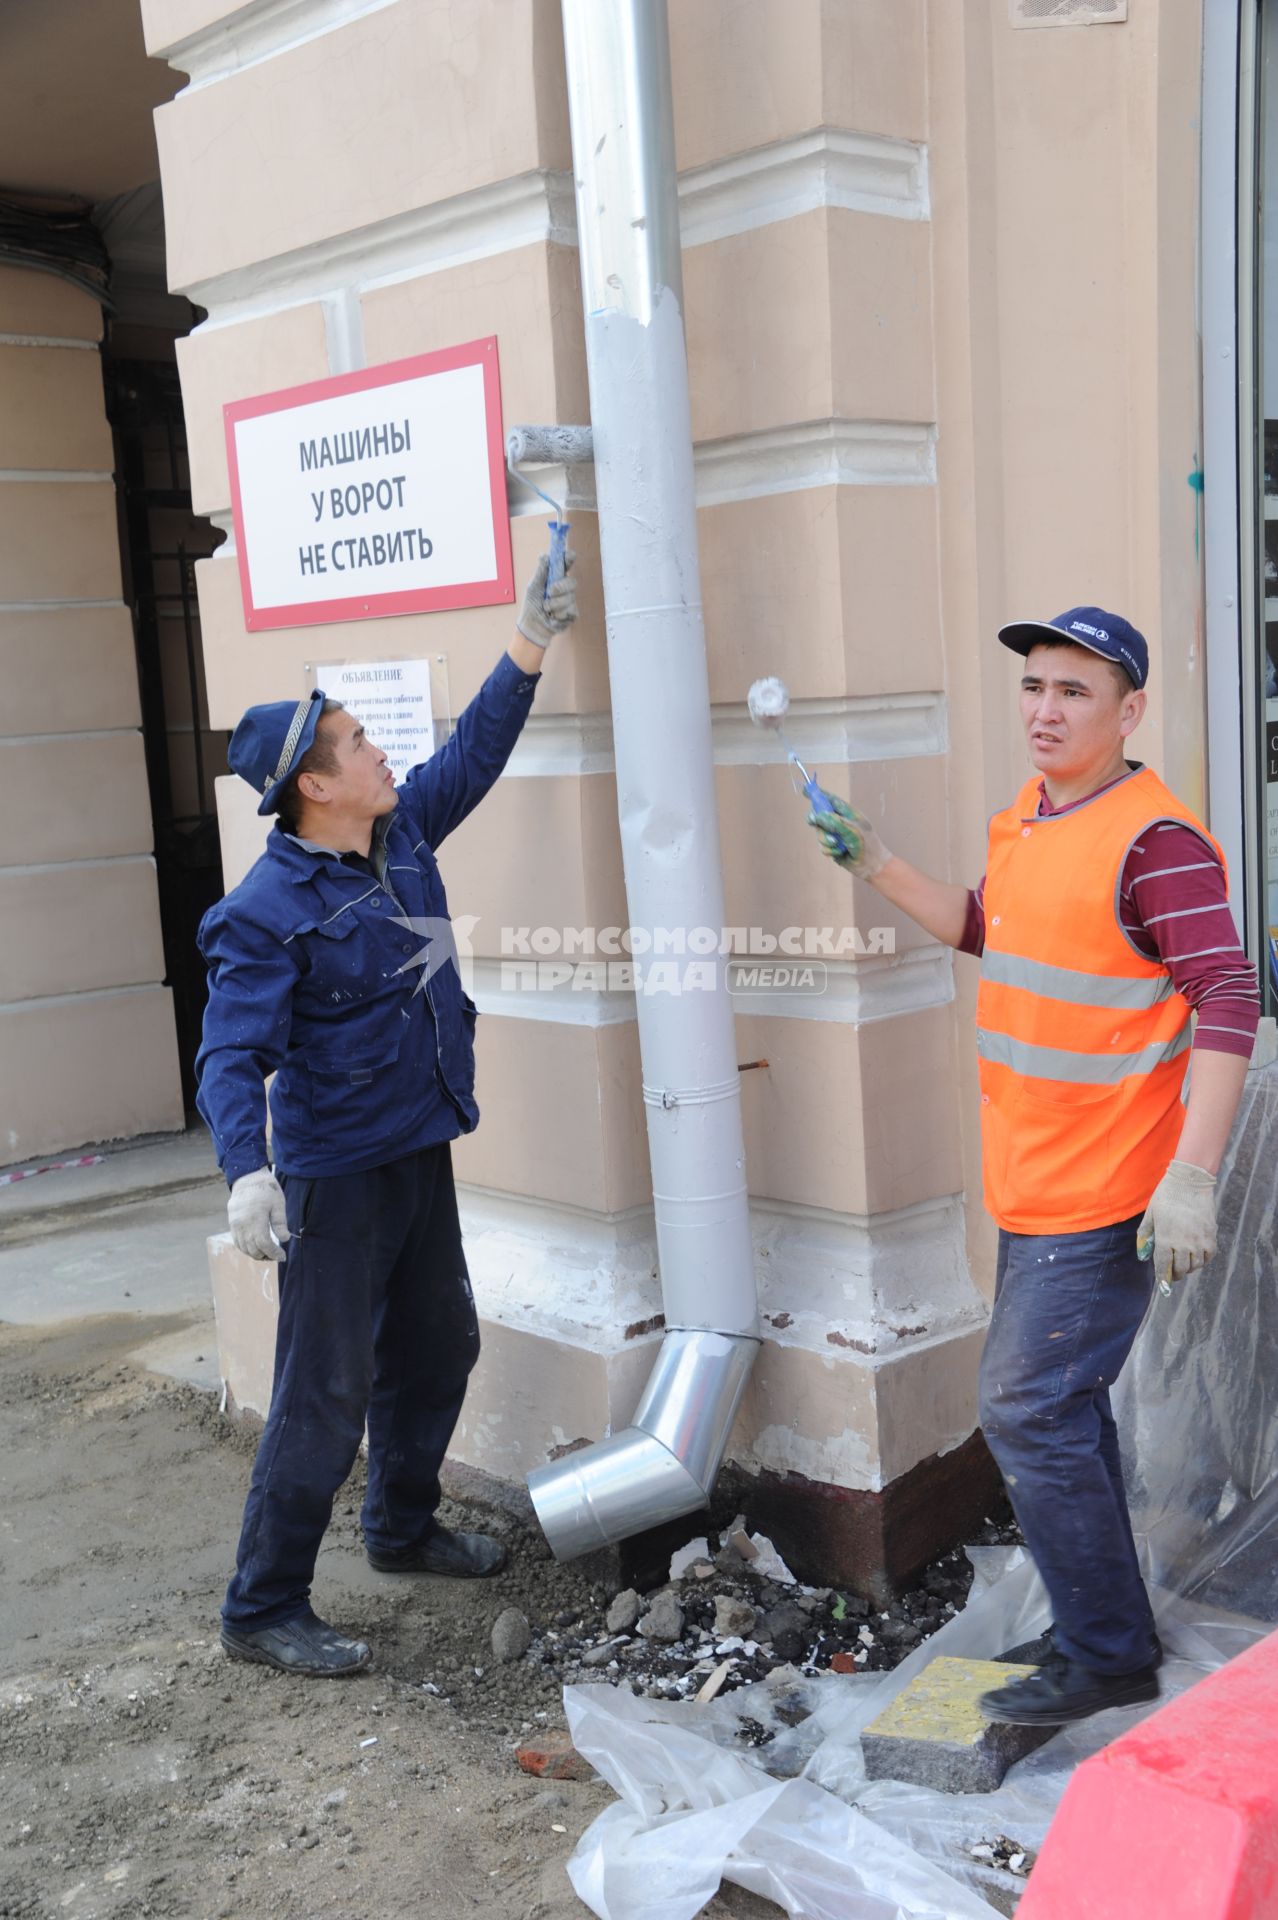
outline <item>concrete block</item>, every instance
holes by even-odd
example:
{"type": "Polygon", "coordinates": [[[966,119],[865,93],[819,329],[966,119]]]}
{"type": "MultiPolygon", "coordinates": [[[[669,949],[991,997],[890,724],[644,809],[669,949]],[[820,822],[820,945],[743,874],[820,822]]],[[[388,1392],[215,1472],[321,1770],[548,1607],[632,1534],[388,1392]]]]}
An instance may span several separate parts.
{"type": "Polygon", "coordinates": [[[19,268],[0,268],[0,332],[60,339],[98,341],[102,334],[102,307],[90,295],[50,275],[19,268]]]}
{"type": "Polygon", "coordinates": [[[861,1734],[867,1775],[872,1779],[892,1779],[951,1793],[990,1792],[998,1787],[1010,1767],[1053,1736],[1056,1727],[1022,1727],[986,1722],[977,1703],[981,1694],[1035,1668],[942,1656],[932,1661],[861,1734]]]}
{"type": "Polygon", "coordinates": [[[9,736],[136,728],[140,723],[135,646],[130,612],[121,604],[116,607],[54,607],[0,612],[0,683],[4,688],[4,735],[9,736]]]}
{"type": "Polygon", "coordinates": [[[89,859],[151,854],[154,832],[141,733],[127,729],[51,741],[29,736],[0,743],[0,867],[23,867],[89,859]]]}
{"type": "Polygon", "coordinates": [[[163,985],[138,985],[19,1002],[0,1009],[0,1165],[15,1164],[83,1143],[132,1138],[140,1134],[182,1131],[184,1120],[171,991],[163,985]]]}
{"type": "Polygon", "coordinates": [[[121,590],[120,553],[114,482],[104,481],[3,481],[3,512],[0,516],[0,572],[6,603],[119,600],[121,590]]]}
{"type": "Polygon", "coordinates": [[[105,416],[101,366],[97,354],[72,348],[0,345],[0,391],[5,395],[0,417],[0,468],[17,471],[110,472],[113,465],[112,437],[105,416]]]}
{"type": "Polygon", "coordinates": [[[230,326],[201,329],[176,343],[189,445],[192,504],[197,513],[219,511],[231,505],[222,406],[226,402],[326,377],[329,369],[323,307],[318,303],[307,303],[230,326]]]}

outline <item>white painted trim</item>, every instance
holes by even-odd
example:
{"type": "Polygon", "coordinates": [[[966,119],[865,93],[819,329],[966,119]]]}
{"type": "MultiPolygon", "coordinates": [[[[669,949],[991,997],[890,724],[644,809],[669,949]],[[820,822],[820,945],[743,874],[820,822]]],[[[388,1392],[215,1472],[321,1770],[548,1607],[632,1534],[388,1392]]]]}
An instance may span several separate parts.
{"type": "Polygon", "coordinates": [[[9,346],[39,348],[53,348],[88,351],[96,354],[99,349],[99,342],[83,339],[33,335],[7,332],[0,332],[0,346],[9,346]]]}
{"type": "MultiPolygon", "coordinates": [[[[596,1352],[613,1353],[625,1345],[626,1330],[658,1319],[662,1309],[651,1206],[620,1213],[598,1213],[458,1182],[457,1195],[471,1281],[481,1318],[596,1352]]],[[[631,1336],[634,1340],[660,1339],[659,1327],[631,1336]]]]}
{"type": "MultiPolygon", "coordinates": [[[[876,696],[798,700],[792,702],[786,721],[786,742],[807,762],[839,765],[942,754],[948,750],[948,709],[943,693],[924,691],[876,696]]],[[[610,715],[600,713],[543,715],[533,711],[505,768],[506,777],[527,778],[611,774],[615,768],[610,715]]],[[[753,725],[744,703],[712,709],[713,758],[716,764],[761,766],[785,763],[786,750],[776,737],[753,725]]]]}
{"type": "Polygon", "coordinates": [[[350,288],[326,297],[323,304],[327,353],[330,375],[362,370],[366,364],[362,311],[358,294],[350,288]]]}
{"type": "Polygon", "coordinates": [[[0,1002],[0,1015],[18,1012],[29,1012],[49,1007],[109,998],[168,990],[162,979],[114,987],[87,989],[83,991],[44,996],[24,1000],[0,1002]]]}
{"type": "MultiPolygon", "coordinates": [[[[712,506],[799,490],[838,485],[890,486],[935,484],[936,428],[930,423],[854,421],[830,417],[701,443],[693,448],[697,507],[712,506]]],[[[565,500],[570,511],[597,511],[592,466],[529,465],[526,471],[554,499],[565,500]]],[[[507,475],[507,496],[512,517],[547,512],[544,501],[507,475]]]]}
{"type": "Polygon", "coordinates": [[[950,949],[930,944],[889,955],[872,955],[852,960],[794,957],[778,954],[731,960],[727,971],[737,1016],[809,1020],[855,1027],[948,1004],[954,999],[954,979],[950,949]],[[743,971],[758,967],[825,968],[825,991],[749,988],[742,985],[743,971]]]}
{"type": "Polygon", "coordinates": [[[367,291],[542,242],[575,245],[572,183],[568,175],[539,169],[480,187],[435,203],[179,289],[210,313],[195,334],[344,293],[367,291]]]}
{"type": "Polygon", "coordinates": [[[831,207],[915,221],[930,219],[926,148],[913,142],[825,127],[685,172],[679,180],[681,242],[685,249],[746,232],[824,207],[831,207]]]}
{"type": "Polygon", "coordinates": [[[471,959],[472,979],[471,993],[480,1014],[595,1028],[633,1022],[636,1017],[634,993],[623,991],[612,992],[566,985],[534,990],[505,984],[518,977],[503,970],[518,966],[525,969],[531,962],[513,957],[508,960],[481,958],[471,959]]]}
{"type": "MultiPolygon", "coordinates": [[[[727,964],[728,985],[737,1016],[810,1020],[855,1027],[948,1004],[955,998],[951,950],[932,944],[894,954],[871,954],[851,960],[780,954],[730,957],[727,964]],[[746,986],[742,975],[758,967],[813,969],[822,990],[746,986]]],[[[600,988],[591,977],[603,964],[625,965],[625,955],[568,955],[543,957],[469,958],[472,995],[481,1014],[594,1028],[626,1023],[636,1018],[636,994],[627,988],[600,988]],[[574,965],[574,976],[566,981],[556,975],[566,962],[574,965]],[[524,985],[533,966],[546,986],[524,985]]],[[[640,959],[640,967],[682,963],[680,958],[640,959]]]]}
{"type": "MultiPolygon", "coordinates": [[[[577,244],[573,183],[568,173],[538,168],[176,290],[210,313],[196,333],[351,291],[363,292],[541,242],[572,246],[577,244]]],[[[928,219],[925,149],[912,144],[828,127],[689,172],[679,182],[682,242],[689,247],[774,223],[823,205],[910,219],[928,219]]]]}
{"type": "MultiPolygon", "coordinates": [[[[697,506],[701,508],[807,489],[837,486],[927,486],[935,483],[936,428],[931,424],[853,421],[832,418],[783,426],[700,444],[693,449],[697,506]]],[[[550,497],[565,502],[569,513],[597,511],[592,466],[529,465],[526,471],[550,497]]],[[[507,506],[512,518],[549,516],[545,501],[506,473],[507,506]]],[[[234,531],[229,508],[205,516],[229,535],[234,531]]]]}
{"type": "Polygon", "coordinates": [[[615,772],[611,718],[606,714],[543,714],[531,712],[504,770],[508,777],[552,777],[615,772]]]}
{"type": "MultiPolygon", "coordinates": [[[[1254,861],[1246,857],[1240,619],[1239,402],[1251,364],[1250,343],[1240,343],[1238,323],[1239,262],[1238,207],[1250,203],[1246,190],[1240,196],[1239,15],[1237,0],[1208,0],[1204,15],[1203,44],[1200,241],[1203,444],[1203,538],[1208,745],[1209,825],[1224,851],[1233,882],[1231,906],[1245,946],[1256,957],[1251,901],[1255,898],[1254,861]]],[[[1242,594],[1243,605],[1254,603],[1254,588],[1242,594]]],[[[1247,458],[1247,472],[1254,481],[1254,462],[1247,458]]],[[[1255,125],[1250,110],[1245,117],[1247,129],[1255,125]]]]}
{"type": "MultiPolygon", "coordinates": [[[[792,700],[785,722],[786,743],[806,762],[844,764],[940,754],[948,752],[948,709],[944,693],[921,691],[873,696],[792,700]]],[[[764,765],[785,763],[787,751],[778,738],[752,723],[745,703],[711,710],[716,765],[764,765]]]]}
{"type": "Polygon", "coordinates": [[[695,450],[698,506],[707,506],[808,488],[836,485],[930,485],[936,481],[934,425],[921,423],[855,421],[831,418],[779,427],[699,444],[695,450]]]}
{"type": "MultiPolygon", "coordinates": [[[[808,1348],[832,1363],[874,1368],[892,1356],[976,1329],[988,1319],[988,1305],[972,1282],[966,1260],[963,1197],[951,1194],[871,1215],[751,1198],[750,1220],[765,1339],[779,1346],[808,1348]]],[[[618,1213],[595,1212],[458,1182],[458,1202],[480,1317],[597,1352],[614,1353],[622,1347],[627,1329],[661,1312],[652,1208],[645,1206],[618,1213]]],[[[658,1328],[630,1337],[656,1340],[658,1328]]]]}
{"type": "Polygon", "coordinates": [[[143,864],[153,869],[156,865],[154,853],[139,852],[114,856],[82,857],[56,862],[41,862],[17,865],[0,865],[0,882],[9,874],[37,874],[137,864],[143,864]]]}
{"type": "Polygon", "coordinates": [[[751,1200],[763,1334],[781,1345],[804,1346],[842,1362],[878,1365],[885,1354],[907,1345],[922,1345],[984,1323],[989,1307],[971,1279],[966,1258],[963,1195],[947,1194],[877,1214],[844,1213],[786,1202],[751,1200]]]}
{"type": "Polygon", "coordinates": [[[248,0],[229,16],[184,39],[161,45],[148,45],[148,53],[191,77],[187,91],[194,91],[322,37],[347,24],[396,4],[398,0],[248,0]]]}
{"type": "MultiPolygon", "coordinates": [[[[520,467],[519,471],[537,484],[546,495],[565,505],[568,511],[597,512],[593,465],[589,463],[569,466],[528,464],[520,467]]],[[[507,467],[506,476],[507,507],[512,518],[550,516],[547,504],[524,482],[515,478],[507,467]]]]}
{"type": "Polygon", "coordinates": [[[0,602],[0,613],[19,612],[53,612],[69,610],[126,610],[124,601],[116,599],[59,599],[0,602]]]}
{"type": "Polygon", "coordinates": [[[109,471],[80,471],[0,469],[0,482],[17,483],[70,483],[111,484],[115,476],[109,471]]]}
{"type": "Polygon", "coordinates": [[[49,733],[35,733],[19,735],[0,735],[0,747],[58,744],[70,741],[81,743],[90,740],[113,738],[125,735],[141,736],[141,726],[73,730],[49,733]]]}

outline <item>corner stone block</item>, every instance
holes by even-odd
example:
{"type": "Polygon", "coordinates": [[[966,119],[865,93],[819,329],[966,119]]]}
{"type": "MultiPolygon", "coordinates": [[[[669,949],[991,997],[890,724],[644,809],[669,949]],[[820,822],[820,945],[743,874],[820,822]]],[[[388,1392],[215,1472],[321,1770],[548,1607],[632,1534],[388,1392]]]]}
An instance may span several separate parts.
{"type": "Polygon", "coordinates": [[[980,1695],[1036,1668],[941,1656],[930,1663],[861,1734],[867,1777],[910,1783],[948,1793],[978,1793],[996,1790],[1010,1767],[1052,1737],[1056,1727],[1022,1727],[986,1722],[978,1705],[980,1695]]]}
{"type": "Polygon", "coordinates": [[[323,307],[310,302],[262,317],[220,327],[203,326],[176,343],[190,456],[191,489],[194,511],[200,515],[229,509],[231,499],[222,408],[225,403],[325,378],[329,371],[323,307]]]}
{"type": "MultiPolygon", "coordinates": [[[[186,291],[218,277],[418,211],[426,182],[434,203],[542,168],[570,165],[566,118],[530,80],[559,30],[552,9],[529,0],[509,0],[501,7],[389,5],[341,19],[341,9],[321,9],[333,26],[207,85],[185,89],[155,114],[165,201],[170,286],[186,291]]],[[[177,24],[184,10],[196,33],[207,25],[205,8],[151,7],[150,44],[169,39],[162,16],[177,24]]]]}
{"type": "Polygon", "coordinates": [[[0,268],[0,332],[36,336],[61,340],[80,340],[96,343],[102,337],[103,321],[102,307],[89,294],[49,275],[22,268],[0,268]]]}

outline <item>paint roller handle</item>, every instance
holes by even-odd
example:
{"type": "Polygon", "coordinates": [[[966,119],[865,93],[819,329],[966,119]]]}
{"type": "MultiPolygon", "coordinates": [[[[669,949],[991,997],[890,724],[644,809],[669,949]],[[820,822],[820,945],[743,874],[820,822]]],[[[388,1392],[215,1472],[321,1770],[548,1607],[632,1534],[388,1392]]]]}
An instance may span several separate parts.
{"type": "Polygon", "coordinates": [[[809,776],[802,790],[809,801],[813,814],[838,814],[839,810],[833,798],[822,789],[814,776],[809,776]]]}
{"type": "Polygon", "coordinates": [[[565,577],[565,560],[570,523],[564,520],[552,519],[549,523],[550,538],[545,598],[548,603],[551,589],[565,577]]]}

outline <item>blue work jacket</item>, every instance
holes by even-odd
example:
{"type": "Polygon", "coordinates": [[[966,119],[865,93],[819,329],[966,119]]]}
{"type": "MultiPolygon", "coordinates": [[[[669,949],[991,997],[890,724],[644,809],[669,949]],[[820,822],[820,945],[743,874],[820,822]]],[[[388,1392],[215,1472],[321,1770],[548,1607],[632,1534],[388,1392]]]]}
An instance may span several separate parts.
{"type": "Polygon", "coordinates": [[[379,821],[369,866],[348,864],[330,850],[307,847],[275,825],[265,851],[238,886],[204,916],[198,941],[209,968],[209,996],[197,1065],[199,1110],[209,1126],[227,1181],[267,1165],[265,1078],[276,1074],[269,1098],[275,1170],[306,1177],[363,1171],[474,1129],[479,1117],[474,1097],[474,1006],[462,989],[453,949],[446,897],[434,850],[482,799],[501,773],[529,712],[536,684],[504,654],[442,748],[397,787],[397,810],[379,821]]]}

